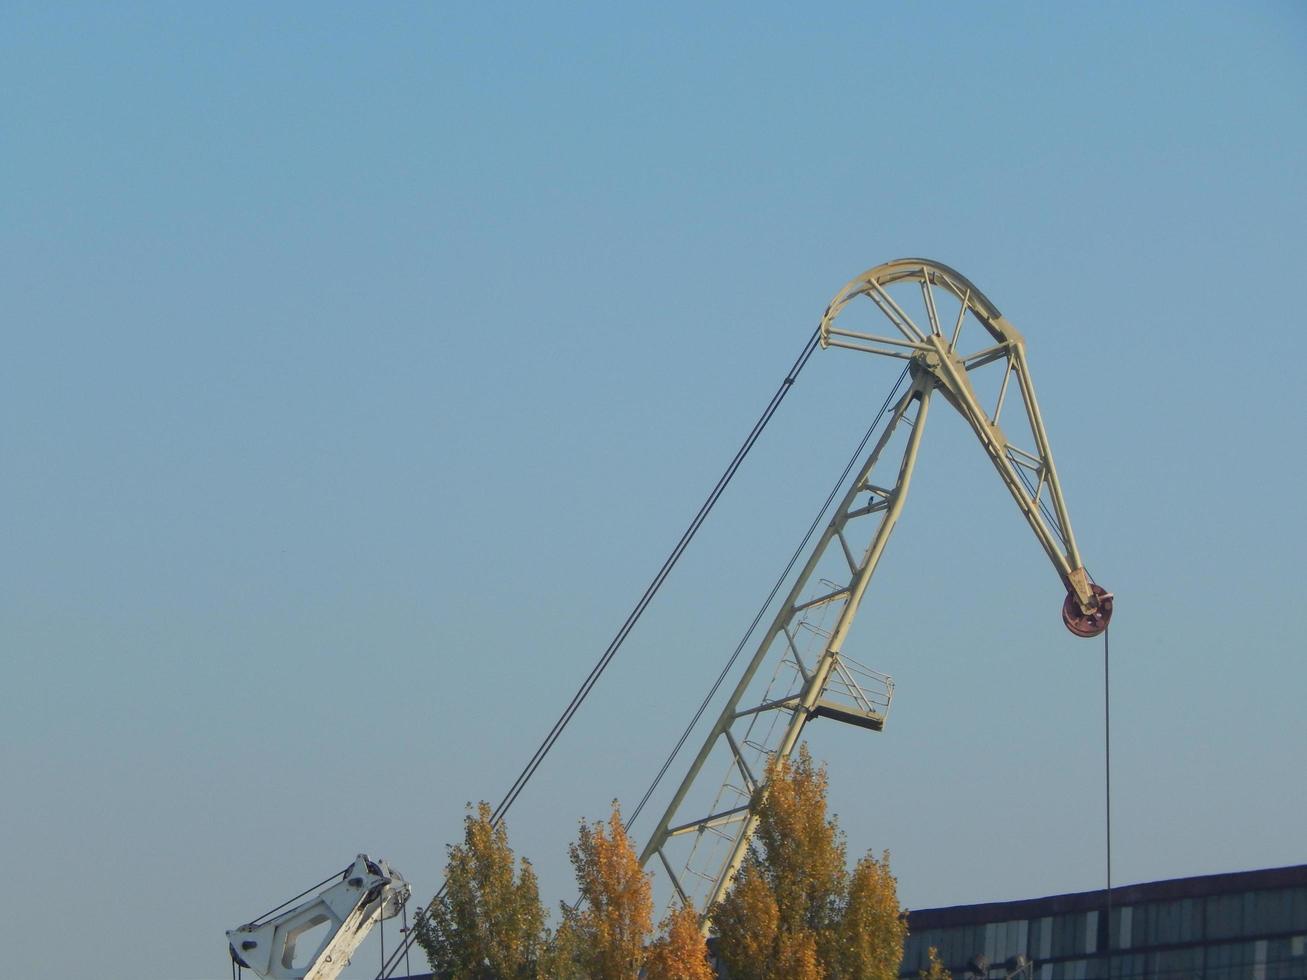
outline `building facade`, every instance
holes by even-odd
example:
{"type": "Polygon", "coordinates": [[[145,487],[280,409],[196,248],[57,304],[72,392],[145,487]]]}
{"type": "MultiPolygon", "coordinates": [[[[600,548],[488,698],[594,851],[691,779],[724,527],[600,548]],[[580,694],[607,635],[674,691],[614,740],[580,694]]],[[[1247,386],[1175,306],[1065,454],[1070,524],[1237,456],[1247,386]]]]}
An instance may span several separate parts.
{"type": "Polygon", "coordinates": [[[1017,901],[911,911],[910,931],[900,976],[914,980],[927,964],[927,951],[932,946],[956,980],[1176,980],[1307,980],[1307,864],[1290,867],[1160,881],[1113,888],[1109,920],[1108,897],[1103,890],[1017,901]]]}

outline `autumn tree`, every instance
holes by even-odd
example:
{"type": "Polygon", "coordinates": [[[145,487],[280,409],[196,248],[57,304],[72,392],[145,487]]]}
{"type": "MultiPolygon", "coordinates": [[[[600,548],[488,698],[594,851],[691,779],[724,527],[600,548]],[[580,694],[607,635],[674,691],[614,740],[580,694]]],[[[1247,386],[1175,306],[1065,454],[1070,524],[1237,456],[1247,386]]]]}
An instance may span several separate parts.
{"type": "Polygon", "coordinates": [[[581,953],[580,939],[572,923],[564,919],[557,930],[547,937],[538,962],[537,976],[542,980],[589,980],[581,953]]]}
{"type": "Polygon", "coordinates": [[[647,949],[645,959],[645,976],[651,980],[715,980],[715,974],[709,962],[706,942],[700,929],[698,916],[692,905],[680,905],[669,913],[660,925],[660,936],[647,949]]]}
{"type": "Polygon", "coordinates": [[[545,910],[540,901],[535,873],[526,858],[516,863],[504,823],[493,824],[489,804],[482,802],[465,816],[463,844],[449,846],[444,891],[415,926],[416,939],[426,952],[435,974],[455,980],[533,980],[545,923],[545,910]]]}
{"type": "Polygon", "coordinates": [[[779,912],[776,899],[757,862],[750,856],[736,876],[729,893],[713,910],[712,929],[717,937],[717,953],[733,974],[763,980],[773,975],[779,935],[779,912]]]}
{"type": "Polygon", "coordinates": [[[919,971],[919,980],[952,980],[951,974],[944,966],[940,959],[936,948],[932,946],[928,948],[928,963],[926,969],[919,971]]]}
{"type": "Polygon", "coordinates": [[[642,870],[624,826],[616,800],[608,821],[582,822],[577,840],[569,849],[581,897],[575,907],[563,906],[563,920],[555,941],[573,948],[580,973],[591,980],[636,980],[644,958],[644,945],[652,930],[652,900],[649,876],[642,870]]]}
{"type": "Polygon", "coordinates": [[[857,980],[895,980],[898,976],[908,927],[897,901],[896,882],[890,871],[888,850],[878,860],[869,853],[859,861],[849,879],[847,892],[840,911],[838,924],[831,934],[824,957],[830,968],[829,976],[857,980]]]}
{"type": "Polygon", "coordinates": [[[897,976],[907,928],[897,901],[895,881],[889,870],[887,853],[879,861],[869,855],[860,860],[851,875],[847,869],[845,839],[834,818],[827,816],[827,772],[814,763],[805,745],[796,758],[782,764],[770,776],[757,812],[759,822],[746,859],[730,891],[713,911],[713,925],[718,937],[718,952],[734,980],[892,980],[897,976]]]}

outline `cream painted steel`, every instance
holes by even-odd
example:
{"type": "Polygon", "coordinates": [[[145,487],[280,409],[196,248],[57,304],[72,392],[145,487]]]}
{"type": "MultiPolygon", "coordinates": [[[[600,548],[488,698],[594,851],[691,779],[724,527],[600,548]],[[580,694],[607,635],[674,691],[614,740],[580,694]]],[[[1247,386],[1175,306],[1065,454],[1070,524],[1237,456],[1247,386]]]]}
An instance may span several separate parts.
{"type": "Polygon", "coordinates": [[[876,731],[883,726],[892,693],[892,682],[883,674],[884,697],[868,708],[842,707],[824,698],[829,691],[831,674],[840,668],[843,642],[897,519],[910,481],[934,383],[930,376],[921,376],[896,404],[881,436],[850,487],[749,664],[641,856],[643,866],[657,854],[681,901],[693,901],[702,912],[722,896],[740,862],[756,821],[755,810],[764,769],[750,765],[743,746],[753,746],[765,767],[789,756],[808,718],[824,715],[857,722],[876,731]],[[745,792],[733,795],[746,798],[736,806],[722,806],[723,791],[719,791],[710,812],[686,822],[674,823],[682,805],[713,751],[724,741],[736,770],[727,780],[738,777],[745,792]],[[692,852],[680,874],[674,867],[667,846],[674,837],[707,832],[729,837],[730,847],[728,858],[711,872],[711,888],[701,897],[690,879],[706,880],[710,873],[694,869],[692,852]],[[778,645],[786,658],[793,657],[801,682],[797,690],[741,708],[741,703],[768,654],[778,645]],[[838,609],[838,618],[818,659],[809,670],[799,651],[798,634],[813,610],[823,607],[838,609]],[[892,486],[881,486],[872,480],[893,438],[901,425],[909,432],[892,486]],[[807,599],[815,570],[827,554],[841,556],[847,567],[848,580],[843,586],[818,581],[821,590],[807,599]],[[757,716],[765,712],[789,714],[780,737],[757,744],[748,737],[757,716]],[[875,525],[859,560],[848,543],[849,525],[855,521],[875,525]]]}
{"type": "Polygon", "coordinates": [[[842,651],[850,627],[902,509],[911,480],[931,394],[937,390],[969,423],[1066,587],[1086,614],[1098,607],[1075,542],[1026,361],[1023,338],[975,286],[949,267],[923,259],[905,259],[878,266],[845,285],[826,310],[820,328],[822,347],[839,347],[908,360],[912,381],[792,587],[641,854],[642,867],[657,857],[681,902],[694,902],[707,932],[709,909],[724,895],[746,854],[767,774],[791,754],[807,721],[824,716],[880,731],[892,696],[892,679],[869,671],[882,685],[874,705],[861,689],[849,699],[849,661],[842,651]],[[864,298],[899,337],[841,327],[840,316],[864,298]],[[999,423],[1005,405],[1020,404],[1032,439],[1030,450],[1013,445],[999,423]],[[707,762],[721,757],[726,774],[710,805],[686,799],[703,785],[707,762]],[[972,374],[993,364],[1002,372],[992,413],[983,408],[972,374]],[[914,321],[894,293],[918,285],[923,324],[914,321]],[[841,557],[849,576],[843,584],[814,576],[833,556],[841,557]],[[804,661],[798,640],[806,631],[825,641],[811,667],[804,661]],[[773,681],[762,696],[747,701],[763,664],[775,662],[773,681]],[[788,718],[758,739],[751,735],[763,715],[788,718]],[[891,485],[874,479],[881,466],[897,458],[899,467],[891,485]],[[850,543],[851,530],[872,527],[860,557],[850,543]],[[837,611],[836,623],[828,630],[812,621],[817,610],[837,611]],[[774,697],[772,687],[788,671],[795,675],[785,694],[774,697]],[[962,350],[979,326],[984,345],[968,354],[962,350]],[[889,446],[899,429],[907,429],[906,445],[896,454],[889,446]],[[683,860],[673,849],[686,836],[694,840],[683,860]],[[941,318],[941,298],[945,307],[957,306],[956,316],[941,318]],[[837,686],[846,696],[842,704],[831,699],[837,686]],[[1017,381],[1015,397],[1008,397],[1013,376],[1017,381]]]}
{"type": "Polygon", "coordinates": [[[244,925],[226,933],[234,961],[267,980],[336,980],[376,922],[400,913],[410,894],[410,885],[384,861],[375,861],[362,853],[337,881],[296,907],[263,921],[244,925]],[[300,941],[325,924],[326,928],[311,955],[301,956],[296,948],[300,941]]]}
{"type": "Polygon", "coordinates": [[[822,347],[831,346],[908,359],[936,377],[942,395],[956,408],[972,428],[1065,585],[1086,613],[1098,607],[1074,539],[1061,487],[1035,395],[1022,335],[972,283],[948,266],[922,259],[902,259],[873,269],[846,284],[827,309],[820,326],[822,347]],[[841,314],[859,297],[868,297],[903,336],[903,340],[842,329],[836,325],[841,314]],[[1017,378],[1019,396],[1034,447],[1030,450],[1021,449],[1009,440],[1000,423],[1013,375],[1017,378]],[[889,295],[888,287],[908,281],[919,285],[930,327],[924,332],[889,295]],[[992,414],[981,405],[972,383],[972,371],[1002,362],[1002,381],[992,414]],[[994,342],[968,355],[960,352],[961,334],[969,316],[994,342]],[[936,289],[960,303],[954,329],[946,335],[937,315],[936,289]],[[1036,481],[1033,490],[1023,477],[1036,481]]]}

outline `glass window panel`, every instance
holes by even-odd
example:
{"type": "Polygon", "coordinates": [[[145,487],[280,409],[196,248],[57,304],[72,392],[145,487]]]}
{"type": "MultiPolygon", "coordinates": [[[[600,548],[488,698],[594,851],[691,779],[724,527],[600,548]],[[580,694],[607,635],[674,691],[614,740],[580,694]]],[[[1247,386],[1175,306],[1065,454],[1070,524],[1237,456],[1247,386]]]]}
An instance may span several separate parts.
{"type": "Polygon", "coordinates": [[[1157,970],[1162,973],[1174,973],[1179,974],[1196,972],[1199,957],[1202,951],[1200,947],[1189,947],[1181,949],[1162,951],[1157,954],[1157,970]]]}
{"type": "Polygon", "coordinates": [[[1173,943],[1180,940],[1180,923],[1181,919],[1179,903],[1173,902],[1157,903],[1154,907],[1156,914],[1153,942],[1158,943],[1173,943]]]}
{"type": "Polygon", "coordinates": [[[924,947],[919,937],[912,936],[910,935],[905,945],[902,969],[918,969],[921,965],[921,954],[924,947]]]}
{"type": "Polygon", "coordinates": [[[959,955],[960,936],[958,930],[950,930],[942,940],[940,954],[948,964],[958,964],[965,961],[959,955]]]}
{"type": "Polygon", "coordinates": [[[1241,896],[1234,895],[1212,896],[1206,900],[1206,934],[1209,939],[1230,938],[1242,933],[1243,907],[1241,896]]]}
{"type": "Polygon", "coordinates": [[[1286,938],[1267,940],[1266,960],[1268,980],[1281,977],[1285,968],[1291,963],[1290,948],[1290,940],[1286,938]]]}
{"type": "Polygon", "coordinates": [[[1202,939],[1201,905],[1199,901],[1194,899],[1184,899],[1181,903],[1181,913],[1179,925],[1179,940],[1184,941],[1198,941],[1202,939]]]}
{"type": "Polygon", "coordinates": [[[1278,889],[1271,891],[1265,891],[1258,894],[1258,915],[1259,931],[1276,932],[1283,932],[1294,928],[1295,924],[1292,917],[1293,907],[1293,895],[1290,889],[1278,889]]]}
{"type": "Polygon", "coordinates": [[[1240,934],[1245,935],[1255,932],[1256,912],[1254,893],[1248,892],[1241,895],[1241,927],[1240,934]]]}
{"type": "Polygon", "coordinates": [[[1151,942],[1151,906],[1147,904],[1141,904],[1135,908],[1133,931],[1134,929],[1133,945],[1140,946],[1148,946],[1151,942]]]}

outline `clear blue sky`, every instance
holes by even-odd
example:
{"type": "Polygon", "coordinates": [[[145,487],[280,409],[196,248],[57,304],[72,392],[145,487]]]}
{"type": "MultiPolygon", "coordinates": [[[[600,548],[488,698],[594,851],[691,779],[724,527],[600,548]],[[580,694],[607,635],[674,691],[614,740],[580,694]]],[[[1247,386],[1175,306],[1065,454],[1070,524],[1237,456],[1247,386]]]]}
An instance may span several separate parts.
{"type": "MultiPolygon", "coordinates": [[[[0,265],[5,345],[0,363],[0,657],[0,827],[12,870],[0,900],[5,977],[225,978],[223,932],[368,850],[391,859],[429,897],[468,800],[499,798],[675,540],[837,288],[860,270],[903,254],[937,257],[975,280],[1024,333],[1085,560],[1120,597],[1113,634],[1117,877],[1121,882],[1303,862],[1307,797],[1302,614],[1307,7],[1297,3],[831,5],[814,13],[779,4],[620,6],[7,4],[0,11],[0,265]]],[[[907,510],[860,621],[860,657],[895,675],[899,699],[883,736],[825,726],[812,734],[853,850],[890,848],[905,903],[917,907],[1093,888],[1102,885],[1101,650],[1060,627],[1058,582],[960,422],[937,407],[907,510]]],[[[683,565],[509,820],[551,903],[570,895],[566,848],[577,819],[639,796],[892,380],[893,367],[832,350],[818,356],[683,565]]]]}

